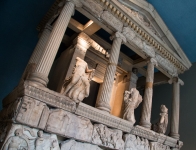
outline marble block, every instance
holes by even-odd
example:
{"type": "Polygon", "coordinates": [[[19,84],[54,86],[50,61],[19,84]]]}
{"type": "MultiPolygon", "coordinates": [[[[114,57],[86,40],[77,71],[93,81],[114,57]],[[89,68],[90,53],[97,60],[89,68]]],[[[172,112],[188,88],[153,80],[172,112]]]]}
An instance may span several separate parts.
{"type": "Polygon", "coordinates": [[[2,150],[60,150],[59,145],[57,138],[58,137],[54,134],[50,134],[44,133],[42,132],[44,131],[33,128],[29,128],[29,127],[17,124],[12,124],[10,129],[7,131],[7,135],[2,146],[2,150]]]}
{"type": "Polygon", "coordinates": [[[48,119],[45,130],[49,132],[55,133],[65,137],[68,137],[80,140],[81,141],[91,142],[91,139],[93,130],[93,126],[90,121],[90,120],[83,117],[77,116],[73,114],[60,109],[53,109],[55,110],[50,110],[49,118],[48,119]]]}
{"type": "Polygon", "coordinates": [[[29,97],[25,96],[24,95],[22,102],[22,104],[18,112],[18,114],[16,118],[16,121],[24,124],[29,125],[33,127],[38,127],[42,129],[44,129],[46,124],[46,122],[48,118],[49,113],[49,109],[45,103],[41,102],[29,97]]]}
{"type": "Polygon", "coordinates": [[[65,142],[61,143],[61,150],[103,150],[100,148],[96,145],[94,145],[87,143],[76,142],[75,140],[66,140],[68,141],[63,141],[65,142]]]}
{"type": "Polygon", "coordinates": [[[151,150],[171,150],[170,147],[157,142],[150,142],[150,144],[151,150]]]}
{"type": "Polygon", "coordinates": [[[92,143],[98,145],[114,149],[123,150],[124,150],[124,141],[122,139],[122,131],[115,129],[110,129],[106,126],[101,124],[95,124],[94,126],[92,138],[92,143]]]}
{"type": "Polygon", "coordinates": [[[125,142],[125,146],[124,150],[151,150],[150,148],[149,141],[147,139],[141,138],[135,135],[129,134],[125,134],[123,137],[125,142]]]}

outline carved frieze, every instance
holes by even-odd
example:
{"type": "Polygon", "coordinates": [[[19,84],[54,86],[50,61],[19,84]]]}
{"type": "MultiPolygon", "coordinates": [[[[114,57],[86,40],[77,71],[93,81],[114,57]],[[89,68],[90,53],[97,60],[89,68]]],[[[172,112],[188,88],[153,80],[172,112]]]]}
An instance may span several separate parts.
{"type": "Polygon", "coordinates": [[[95,145],[87,143],[76,142],[75,140],[68,140],[61,143],[61,150],[102,150],[102,149],[95,145]]]}
{"type": "Polygon", "coordinates": [[[160,65],[167,70],[169,74],[173,76],[177,76],[178,72],[177,74],[177,70],[175,66],[166,59],[161,56],[158,54],[156,54],[155,58],[160,65]]]}
{"type": "Polygon", "coordinates": [[[122,139],[122,131],[114,129],[110,129],[105,126],[101,124],[94,124],[94,126],[92,138],[92,143],[95,144],[106,147],[114,149],[123,150],[124,148],[124,141],[122,139]]]}
{"type": "Polygon", "coordinates": [[[149,130],[143,127],[136,125],[138,126],[133,127],[135,128],[131,131],[131,135],[132,134],[145,138],[149,140],[156,141],[157,141],[158,138],[155,132],[151,130],[149,130]]]}
{"type": "Polygon", "coordinates": [[[105,20],[104,21],[115,29],[117,30],[115,31],[120,31],[121,32],[123,27],[123,23],[115,17],[114,18],[114,14],[113,16],[109,11],[104,11],[101,16],[101,19],[105,20]]]}
{"type": "Polygon", "coordinates": [[[92,11],[97,18],[98,16],[98,20],[99,19],[103,11],[103,10],[102,6],[94,1],[90,0],[81,0],[81,2],[83,5],[84,6],[92,11]]]}
{"type": "Polygon", "coordinates": [[[123,149],[128,150],[151,150],[150,147],[149,141],[147,139],[141,138],[137,136],[130,134],[125,134],[123,137],[123,138],[125,142],[125,148],[123,149]]]}
{"type": "Polygon", "coordinates": [[[150,142],[150,144],[151,150],[171,150],[169,146],[161,144],[162,143],[154,142],[150,142]]]}
{"type": "Polygon", "coordinates": [[[63,109],[71,112],[75,112],[76,108],[76,103],[72,101],[67,97],[62,95],[62,94],[56,92],[48,89],[49,88],[34,86],[32,83],[26,82],[23,87],[20,91],[19,95],[31,97],[35,99],[45,103],[51,106],[63,109]]]}
{"type": "Polygon", "coordinates": [[[29,97],[24,96],[23,99],[22,104],[17,115],[16,120],[18,122],[26,124],[34,127],[38,127],[41,120],[42,128],[42,130],[45,126],[47,118],[48,120],[49,110],[49,109],[45,103],[41,102],[29,97]],[[43,117],[43,113],[44,111],[44,115],[43,117]],[[43,121],[44,119],[45,121],[45,122],[43,121]],[[47,111],[48,113],[46,113],[47,111]]]}
{"type": "Polygon", "coordinates": [[[69,137],[81,140],[82,141],[91,142],[91,138],[93,130],[93,126],[90,121],[90,120],[83,117],[77,116],[73,114],[60,109],[53,109],[55,110],[51,110],[46,126],[45,130],[50,132],[58,134],[65,137],[69,137]]]}
{"type": "Polygon", "coordinates": [[[26,126],[16,124],[12,124],[12,126],[9,131],[7,135],[3,145],[2,144],[2,149],[5,150],[60,150],[58,142],[56,135],[52,134],[47,134],[40,130],[40,131],[34,128],[30,128],[26,126]]]}

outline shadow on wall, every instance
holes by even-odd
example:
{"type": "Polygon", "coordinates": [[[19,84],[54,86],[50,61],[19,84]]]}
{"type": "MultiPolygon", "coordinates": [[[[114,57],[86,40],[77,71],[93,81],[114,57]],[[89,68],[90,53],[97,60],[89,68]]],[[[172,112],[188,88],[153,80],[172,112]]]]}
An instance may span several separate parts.
{"type": "MultiPolygon", "coordinates": [[[[196,123],[196,110],[195,112],[196,106],[196,83],[195,85],[196,77],[196,63],[194,63],[190,70],[186,72],[182,75],[180,75],[180,78],[185,82],[184,86],[181,86],[180,91],[180,125],[179,130],[180,128],[179,134],[180,132],[180,138],[184,143],[184,147],[183,145],[182,150],[195,150],[196,129],[195,127],[196,123]]],[[[161,104],[165,104],[168,107],[169,111],[169,117],[171,114],[171,110],[172,90],[172,85],[168,84],[164,84],[166,85],[155,86],[154,89],[153,93],[154,93],[153,97],[152,116],[152,121],[158,119],[160,111],[160,108],[159,110],[161,104]]],[[[169,124],[170,122],[170,117],[169,119],[169,124]]]]}
{"type": "Polygon", "coordinates": [[[11,92],[18,83],[20,79],[26,65],[35,46],[37,42],[38,38],[38,32],[36,31],[36,27],[41,19],[50,7],[55,0],[37,0],[29,1],[19,0],[13,4],[13,0],[2,0],[0,3],[0,12],[1,16],[0,33],[0,43],[1,47],[0,62],[0,68],[1,72],[0,77],[0,111],[2,108],[2,100],[5,96],[11,92]]]}

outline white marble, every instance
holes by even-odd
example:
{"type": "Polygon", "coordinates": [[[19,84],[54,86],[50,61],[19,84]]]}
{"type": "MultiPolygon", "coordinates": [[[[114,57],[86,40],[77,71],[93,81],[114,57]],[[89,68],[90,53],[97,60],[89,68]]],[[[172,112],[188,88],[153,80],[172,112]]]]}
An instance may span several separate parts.
{"type": "Polygon", "coordinates": [[[160,110],[161,110],[160,114],[160,118],[158,122],[157,123],[152,125],[152,129],[156,132],[160,133],[165,134],[166,130],[167,130],[168,120],[168,110],[166,106],[165,105],[161,105],[160,110]]]}
{"type": "Polygon", "coordinates": [[[126,38],[119,32],[117,32],[112,36],[113,42],[111,50],[111,54],[108,61],[108,65],[106,69],[105,75],[104,76],[104,80],[102,86],[101,90],[100,88],[100,93],[99,97],[96,102],[96,107],[99,109],[108,112],[109,114],[111,110],[110,103],[109,105],[112,89],[113,83],[116,71],[116,68],[118,61],[120,50],[120,49],[122,42],[126,43],[126,38]]]}
{"type": "Polygon", "coordinates": [[[133,88],[129,91],[125,91],[124,96],[124,102],[125,106],[124,111],[123,119],[130,121],[131,124],[134,124],[136,120],[135,121],[134,109],[136,109],[142,101],[142,97],[139,93],[139,91],[135,88],[133,88]]]}
{"type": "Polygon", "coordinates": [[[94,126],[92,138],[92,143],[98,145],[114,149],[123,150],[124,148],[124,141],[122,139],[122,131],[114,129],[110,129],[106,126],[101,124],[95,124],[94,126]]]}
{"type": "Polygon", "coordinates": [[[130,134],[126,134],[123,136],[124,142],[125,140],[125,145],[124,150],[151,150],[150,148],[149,141],[146,139],[141,138],[137,136],[130,134]]]}
{"type": "Polygon", "coordinates": [[[140,121],[140,125],[149,129],[151,128],[151,122],[150,124],[151,115],[152,103],[153,89],[154,73],[154,66],[157,65],[157,61],[153,58],[151,58],[148,60],[147,69],[146,80],[146,84],[145,88],[144,97],[142,105],[142,109],[140,121]]]}
{"type": "Polygon", "coordinates": [[[61,150],[103,150],[100,148],[96,145],[91,144],[87,143],[77,142],[74,140],[68,140],[61,143],[61,150]]]}
{"type": "Polygon", "coordinates": [[[93,126],[89,119],[87,119],[83,117],[77,116],[73,114],[60,109],[54,109],[56,110],[51,110],[46,126],[45,130],[49,132],[55,133],[62,136],[74,138],[82,141],[91,142],[91,139],[93,130],[93,126]]]}
{"type": "Polygon", "coordinates": [[[94,69],[88,69],[88,65],[85,61],[78,57],[76,57],[76,64],[71,77],[67,79],[66,79],[64,84],[65,90],[63,94],[67,96],[76,102],[79,102],[83,100],[84,98],[89,96],[90,88],[90,82],[92,79],[94,75],[95,71],[94,69]]]}

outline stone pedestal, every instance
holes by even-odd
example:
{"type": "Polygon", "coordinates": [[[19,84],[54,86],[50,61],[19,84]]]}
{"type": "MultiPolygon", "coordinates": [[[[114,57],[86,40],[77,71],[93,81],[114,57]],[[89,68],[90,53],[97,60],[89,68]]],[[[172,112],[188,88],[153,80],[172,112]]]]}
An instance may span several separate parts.
{"type": "Polygon", "coordinates": [[[75,5],[73,1],[66,1],[64,6],[57,20],[56,21],[52,31],[48,39],[48,41],[43,50],[43,54],[40,59],[38,63],[34,73],[30,74],[29,79],[30,80],[36,82],[36,84],[44,86],[46,86],[48,82],[48,75],[52,65],[57,52],[67,27],[74,10],[75,5]]]}
{"type": "Polygon", "coordinates": [[[146,128],[150,129],[151,127],[150,119],[151,117],[152,98],[153,94],[153,89],[154,73],[154,66],[158,64],[157,63],[155,59],[152,58],[148,61],[147,68],[146,83],[144,96],[143,100],[141,116],[140,121],[140,125],[146,128]]]}
{"type": "Polygon", "coordinates": [[[185,84],[178,78],[176,77],[170,80],[169,81],[170,84],[174,83],[173,84],[173,93],[172,108],[171,119],[171,123],[170,136],[176,139],[179,139],[180,137],[179,132],[178,134],[179,130],[179,119],[180,103],[180,85],[181,85],[185,84]]]}
{"type": "Polygon", "coordinates": [[[110,98],[112,90],[113,83],[115,75],[117,63],[118,63],[118,59],[120,51],[120,49],[122,42],[126,42],[126,39],[121,33],[117,32],[110,38],[113,39],[113,43],[112,45],[111,52],[108,64],[104,77],[103,86],[102,84],[102,89],[101,89],[99,98],[96,103],[96,107],[99,109],[108,112],[109,114],[111,110],[110,103],[110,98]]]}

